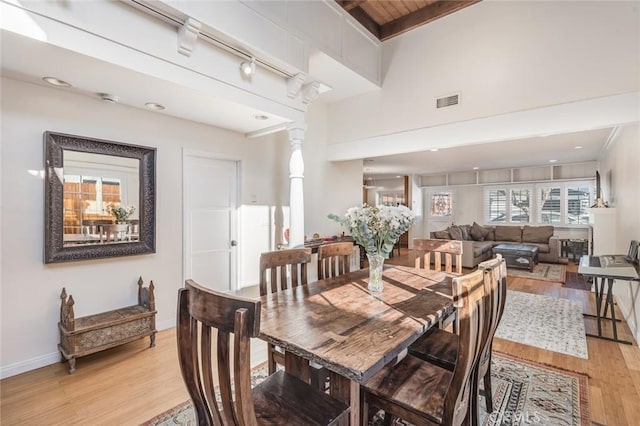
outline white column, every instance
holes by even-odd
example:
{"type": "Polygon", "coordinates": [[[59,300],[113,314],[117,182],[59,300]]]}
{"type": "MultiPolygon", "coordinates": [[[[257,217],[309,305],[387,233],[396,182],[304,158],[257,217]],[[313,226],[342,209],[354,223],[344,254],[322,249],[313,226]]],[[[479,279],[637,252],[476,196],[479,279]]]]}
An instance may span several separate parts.
{"type": "Polygon", "coordinates": [[[289,163],[290,181],[290,226],[289,247],[295,247],[304,244],[304,198],[303,189],[304,163],[302,153],[302,144],[306,125],[298,123],[292,123],[288,128],[291,154],[289,163]]]}

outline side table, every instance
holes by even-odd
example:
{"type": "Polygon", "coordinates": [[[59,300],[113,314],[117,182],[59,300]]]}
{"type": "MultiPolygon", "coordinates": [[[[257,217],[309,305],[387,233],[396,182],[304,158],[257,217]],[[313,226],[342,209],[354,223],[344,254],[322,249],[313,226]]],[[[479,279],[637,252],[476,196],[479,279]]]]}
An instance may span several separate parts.
{"type": "Polygon", "coordinates": [[[563,238],[565,239],[560,239],[561,257],[569,258],[569,254],[571,254],[571,258],[575,263],[579,260],[582,255],[586,254],[586,249],[588,245],[588,239],[563,238]]]}

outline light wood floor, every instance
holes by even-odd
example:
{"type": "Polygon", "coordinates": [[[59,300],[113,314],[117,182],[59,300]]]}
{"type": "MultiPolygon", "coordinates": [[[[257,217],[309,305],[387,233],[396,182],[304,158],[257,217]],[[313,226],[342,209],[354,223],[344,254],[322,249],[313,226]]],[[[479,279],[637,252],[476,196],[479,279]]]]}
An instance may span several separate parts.
{"type": "MultiPolygon", "coordinates": [[[[156,348],[148,349],[148,338],[101,353],[79,358],[75,375],[68,375],[66,362],[52,365],[0,381],[0,422],[3,426],[18,425],[137,425],[188,399],[182,380],[177,360],[175,331],[171,329],[158,333],[156,348]]],[[[592,422],[608,426],[638,425],[640,417],[640,348],[589,337],[587,339],[589,359],[585,360],[499,339],[494,342],[494,350],[589,375],[589,398],[592,422]]],[[[562,288],[562,284],[509,277],[509,289],[583,301],[586,312],[593,312],[593,295],[589,292],[562,288]]],[[[621,338],[633,340],[629,329],[624,322],[619,328],[621,338]]],[[[408,256],[405,249],[402,256],[397,256],[387,262],[406,264],[408,256]]],[[[595,332],[595,320],[585,319],[587,332],[595,332]]],[[[263,347],[255,344],[254,350],[262,353],[263,347]]],[[[575,264],[568,264],[568,270],[575,270],[575,264]]]]}

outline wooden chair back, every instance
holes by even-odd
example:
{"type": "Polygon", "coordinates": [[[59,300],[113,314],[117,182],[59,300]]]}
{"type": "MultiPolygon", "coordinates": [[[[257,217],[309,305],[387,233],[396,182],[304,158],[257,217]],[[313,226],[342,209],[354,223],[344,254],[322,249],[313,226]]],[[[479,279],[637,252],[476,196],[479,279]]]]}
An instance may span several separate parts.
{"type": "Polygon", "coordinates": [[[431,263],[433,257],[433,270],[438,271],[442,271],[442,257],[444,254],[445,268],[445,272],[449,273],[462,274],[462,258],[463,248],[462,241],[453,240],[425,239],[415,238],[413,240],[414,266],[417,268],[431,270],[431,263]],[[453,260],[455,257],[455,270],[453,266],[453,260]]]}
{"type": "Polygon", "coordinates": [[[311,259],[311,249],[305,248],[266,252],[260,255],[260,280],[259,284],[261,296],[287,289],[290,281],[292,288],[301,285],[307,284],[307,267],[311,259]],[[290,268],[290,274],[287,272],[290,268]]]}
{"type": "MultiPolygon", "coordinates": [[[[507,273],[506,262],[499,253],[496,259],[492,259],[478,264],[478,270],[483,270],[487,277],[485,290],[489,295],[489,300],[485,308],[485,312],[486,318],[485,322],[486,334],[480,356],[479,361],[477,379],[474,384],[477,390],[479,385],[478,380],[483,379],[484,383],[485,397],[485,403],[487,412],[493,412],[491,373],[491,364],[492,346],[495,333],[501,320],[506,302],[507,288],[507,273]]],[[[479,419],[479,408],[475,405],[473,414],[479,419]]]]}
{"type": "Polygon", "coordinates": [[[187,280],[184,288],[180,289],[178,295],[178,322],[177,326],[178,356],[182,374],[196,414],[196,423],[200,425],[257,425],[253,400],[251,394],[250,339],[259,335],[261,302],[220,293],[203,287],[191,280],[187,280]],[[220,402],[216,400],[212,351],[212,328],[217,330],[217,352],[215,356],[220,402]],[[233,348],[230,339],[230,333],[234,333],[233,348]],[[233,390],[231,379],[231,368],[233,364],[233,390]]]}
{"type": "Polygon", "coordinates": [[[487,276],[481,269],[463,276],[454,278],[453,283],[457,297],[459,329],[458,349],[455,369],[445,399],[443,415],[446,424],[452,424],[457,425],[462,424],[472,406],[472,399],[477,397],[473,392],[472,382],[475,375],[473,374],[479,358],[485,333],[485,323],[484,319],[486,298],[485,292],[487,276]]]}
{"type": "Polygon", "coordinates": [[[318,249],[318,261],[317,265],[318,273],[318,280],[338,276],[350,272],[350,260],[354,245],[352,242],[339,242],[337,243],[331,243],[320,245],[318,249]]]}
{"type": "Polygon", "coordinates": [[[485,291],[489,296],[489,302],[485,308],[486,316],[486,341],[483,348],[481,360],[488,356],[495,332],[503,315],[506,300],[507,280],[507,273],[506,262],[499,253],[497,258],[482,262],[478,266],[478,270],[482,270],[489,277],[485,282],[485,291]]]}

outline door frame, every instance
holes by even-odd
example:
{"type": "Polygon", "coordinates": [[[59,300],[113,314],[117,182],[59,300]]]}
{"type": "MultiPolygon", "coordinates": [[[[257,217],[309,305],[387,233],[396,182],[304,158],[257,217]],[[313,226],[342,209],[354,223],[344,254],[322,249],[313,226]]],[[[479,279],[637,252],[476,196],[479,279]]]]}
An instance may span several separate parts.
{"type": "MultiPolygon", "coordinates": [[[[188,157],[200,157],[212,160],[231,161],[236,163],[236,215],[234,230],[236,237],[236,241],[240,241],[242,225],[240,212],[241,202],[241,194],[242,159],[236,156],[211,151],[197,150],[186,148],[182,148],[182,169],[181,173],[182,179],[181,187],[182,193],[182,273],[182,280],[183,286],[186,279],[187,260],[186,254],[188,245],[187,236],[187,224],[188,212],[186,208],[187,204],[185,167],[188,157]]],[[[236,246],[236,255],[235,268],[230,269],[230,291],[235,291],[239,289],[239,284],[241,280],[240,262],[241,254],[240,246],[236,246]]]]}

